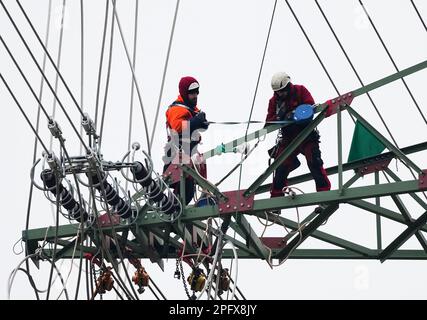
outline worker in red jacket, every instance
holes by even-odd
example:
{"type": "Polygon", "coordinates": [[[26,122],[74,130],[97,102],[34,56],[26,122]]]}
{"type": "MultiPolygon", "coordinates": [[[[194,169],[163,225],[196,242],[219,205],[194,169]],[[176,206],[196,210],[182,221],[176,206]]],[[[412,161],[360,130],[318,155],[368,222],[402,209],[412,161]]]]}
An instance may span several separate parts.
{"type": "MultiPolygon", "coordinates": [[[[319,135],[317,130],[313,130],[309,135],[285,161],[277,168],[275,172],[271,189],[271,197],[276,197],[283,196],[289,173],[301,165],[296,155],[301,154],[305,156],[308,167],[315,181],[317,191],[330,191],[331,185],[324,168],[319,145],[319,135]]],[[[275,74],[272,78],[271,84],[274,94],[269,103],[266,121],[276,121],[291,120],[294,112],[297,107],[303,104],[315,105],[311,94],[304,86],[292,84],[288,75],[284,72],[280,72],[275,74]]],[[[278,140],[276,146],[269,150],[270,156],[275,159],[279,156],[307,125],[307,123],[300,124],[296,123],[285,126],[280,130],[278,140]]]]}
{"type": "MultiPolygon", "coordinates": [[[[164,172],[170,164],[175,161],[187,161],[197,150],[196,146],[201,141],[200,131],[208,129],[209,124],[204,113],[197,106],[197,100],[199,92],[199,83],[195,78],[187,76],[182,78],[179,83],[179,96],[168,108],[166,112],[166,125],[168,133],[168,142],[165,147],[164,166],[164,172]],[[187,157],[182,156],[187,154],[187,157]]],[[[185,181],[186,199],[186,205],[190,202],[194,195],[195,189],[194,181],[191,177],[187,177],[185,181]]],[[[179,192],[179,182],[172,186],[177,194],[179,192]]]]}

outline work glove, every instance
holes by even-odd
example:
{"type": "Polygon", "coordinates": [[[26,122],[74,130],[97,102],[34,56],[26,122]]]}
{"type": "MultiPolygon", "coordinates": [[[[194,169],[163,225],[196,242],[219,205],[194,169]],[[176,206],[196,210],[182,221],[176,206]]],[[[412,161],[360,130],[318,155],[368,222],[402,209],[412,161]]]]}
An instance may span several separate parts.
{"type": "Polygon", "coordinates": [[[209,125],[208,121],[206,119],[206,115],[204,112],[200,112],[190,120],[190,128],[191,132],[198,129],[207,129],[209,125]]]}

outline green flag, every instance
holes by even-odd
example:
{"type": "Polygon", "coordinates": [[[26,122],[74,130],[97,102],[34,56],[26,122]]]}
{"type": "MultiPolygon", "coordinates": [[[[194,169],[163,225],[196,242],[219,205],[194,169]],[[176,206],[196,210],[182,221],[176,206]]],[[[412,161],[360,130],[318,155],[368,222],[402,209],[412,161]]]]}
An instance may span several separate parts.
{"type": "Polygon", "coordinates": [[[348,162],[354,161],[360,159],[377,155],[381,153],[385,148],[384,144],[375,136],[369,131],[357,120],[355,127],[352,140],[351,148],[349,153],[348,162]]]}

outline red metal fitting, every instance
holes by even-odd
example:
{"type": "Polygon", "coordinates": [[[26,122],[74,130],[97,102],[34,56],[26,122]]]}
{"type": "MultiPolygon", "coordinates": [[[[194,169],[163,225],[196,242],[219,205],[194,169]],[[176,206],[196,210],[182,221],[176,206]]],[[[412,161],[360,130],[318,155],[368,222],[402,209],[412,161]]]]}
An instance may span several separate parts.
{"type": "Polygon", "coordinates": [[[354,97],[353,93],[351,92],[350,92],[334,99],[329,100],[325,103],[329,106],[326,112],[326,117],[328,117],[336,113],[339,107],[347,105],[350,105],[354,97]]]}
{"type": "Polygon", "coordinates": [[[392,158],[388,159],[380,160],[379,161],[369,164],[366,165],[358,168],[358,171],[362,176],[379,171],[385,170],[389,165],[392,159],[392,158]]]}
{"type": "Polygon", "coordinates": [[[261,237],[260,239],[264,245],[271,249],[280,249],[284,248],[287,244],[286,238],[280,237],[261,237]]]}
{"type": "Polygon", "coordinates": [[[218,205],[220,214],[223,214],[237,212],[244,212],[249,211],[253,209],[254,199],[254,194],[251,194],[248,198],[243,195],[246,190],[241,190],[239,191],[234,191],[224,192],[224,195],[229,199],[225,202],[220,202],[218,205]]]}
{"type": "Polygon", "coordinates": [[[427,190],[427,169],[422,171],[424,172],[420,174],[419,177],[419,186],[420,190],[427,190]]]}
{"type": "Polygon", "coordinates": [[[110,215],[106,213],[107,214],[100,215],[98,218],[98,222],[97,222],[99,227],[109,227],[114,225],[118,225],[120,222],[120,216],[116,214],[112,214],[110,215]],[[111,219],[110,217],[111,215],[111,219]]]}
{"type": "Polygon", "coordinates": [[[167,168],[163,174],[163,176],[165,179],[169,179],[171,184],[172,184],[176,183],[180,181],[181,171],[182,173],[181,167],[177,164],[171,163],[167,168]]]}

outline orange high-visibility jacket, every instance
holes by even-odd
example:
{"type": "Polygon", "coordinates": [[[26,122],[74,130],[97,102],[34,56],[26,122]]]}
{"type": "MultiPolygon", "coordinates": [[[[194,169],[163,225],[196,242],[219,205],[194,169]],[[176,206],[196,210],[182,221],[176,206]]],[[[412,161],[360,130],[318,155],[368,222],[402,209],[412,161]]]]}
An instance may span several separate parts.
{"type": "Polygon", "coordinates": [[[169,129],[173,130],[180,134],[186,129],[184,125],[188,125],[188,121],[196,115],[200,111],[196,106],[193,110],[189,107],[185,106],[183,98],[179,95],[176,101],[170,106],[166,112],[167,125],[169,129]]]}

